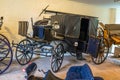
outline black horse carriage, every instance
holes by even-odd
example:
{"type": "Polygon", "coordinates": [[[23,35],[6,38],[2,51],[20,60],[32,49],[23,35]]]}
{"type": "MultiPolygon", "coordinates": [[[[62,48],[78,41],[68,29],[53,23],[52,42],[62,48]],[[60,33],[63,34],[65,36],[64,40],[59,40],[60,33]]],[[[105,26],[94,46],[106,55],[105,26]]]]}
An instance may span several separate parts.
{"type": "MultiPolygon", "coordinates": [[[[99,36],[97,33],[98,22],[98,18],[96,17],[87,16],[81,15],[72,14],[59,12],[46,10],[45,12],[54,13],[57,15],[50,16],[52,17],[48,20],[43,20],[38,21],[33,24],[32,23],[33,35],[32,37],[31,37],[26,34],[27,32],[28,26],[28,22],[24,21],[20,21],[19,24],[19,34],[26,37],[27,38],[20,41],[16,48],[16,58],[19,64],[24,65],[30,62],[31,58],[32,58],[33,54],[44,53],[46,54],[51,53],[51,68],[53,72],[57,72],[60,68],[62,64],[64,56],[64,53],[69,52],[78,58],[82,58],[82,52],[93,53],[92,58],[93,62],[97,64],[100,64],[104,62],[107,56],[106,54],[108,54],[108,49],[103,38],[104,37],[97,37],[99,36]],[[93,47],[94,45],[94,49],[91,49],[91,45],[93,47]],[[93,44],[89,44],[92,40],[93,44]],[[51,22],[50,23],[50,24],[47,23],[51,22]],[[95,37],[90,37],[93,36],[95,37]]],[[[33,21],[31,22],[33,23],[33,21]]]]}

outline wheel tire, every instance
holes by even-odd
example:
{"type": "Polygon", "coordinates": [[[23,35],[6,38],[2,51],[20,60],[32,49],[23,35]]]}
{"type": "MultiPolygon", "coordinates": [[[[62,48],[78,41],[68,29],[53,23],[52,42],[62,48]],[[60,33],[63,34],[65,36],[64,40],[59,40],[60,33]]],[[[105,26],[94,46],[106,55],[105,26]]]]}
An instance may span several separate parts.
{"type": "Polygon", "coordinates": [[[15,54],[17,62],[21,65],[25,65],[29,63],[31,61],[33,54],[33,47],[31,45],[31,41],[27,39],[23,39],[25,40],[20,41],[16,48],[16,53],[15,54]]]}

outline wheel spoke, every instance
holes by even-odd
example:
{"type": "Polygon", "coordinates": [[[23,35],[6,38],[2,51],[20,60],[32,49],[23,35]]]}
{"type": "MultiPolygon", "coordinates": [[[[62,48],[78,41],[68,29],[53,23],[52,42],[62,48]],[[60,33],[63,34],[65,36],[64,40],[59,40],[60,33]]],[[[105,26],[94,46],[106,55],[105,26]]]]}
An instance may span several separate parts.
{"type": "Polygon", "coordinates": [[[25,56],[22,54],[20,54],[16,57],[25,56]]]}
{"type": "Polygon", "coordinates": [[[1,63],[7,66],[7,65],[9,65],[4,62],[0,61],[0,63],[1,63]]]}
{"type": "Polygon", "coordinates": [[[21,56],[20,60],[21,62],[24,56],[23,54],[22,57],[21,56]]]}
{"type": "Polygon", "coordinates": [[[5,54],[7,52],[8,54],[8,49],[0,52],[1,54],[5,54]]]}
{"type": "Polygon", "coordinates": [[[30,54],[32,53],[30,53],[26,55],[30,60],[30,58],[29,54],[30,54]]]}
{"type": "Polygon", "coordinates": [[[56,60],[55,63],[53,65],[54,70],[56,71],[57,69],[56,64],[56,60]]]}
{"type": "Polygon", "coordinates": [[[20,53],[23,53],[23,51],[21,50],[16,50],[20,53]]]}
{"type": "Polygon", "coordinates": [[[27,63],[28,59],[26,55],[25,53],[25,60],[27,63]]]}

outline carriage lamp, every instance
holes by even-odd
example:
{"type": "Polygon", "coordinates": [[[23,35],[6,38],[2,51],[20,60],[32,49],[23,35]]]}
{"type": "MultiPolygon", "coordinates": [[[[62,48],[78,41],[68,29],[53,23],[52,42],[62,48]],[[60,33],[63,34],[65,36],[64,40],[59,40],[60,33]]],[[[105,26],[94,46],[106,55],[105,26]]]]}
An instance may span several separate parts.
{"type": "Polygon", "coordinates": [[[61,27],[57,24],[55,24],[54,27],[55,29],[59,29],[61,27]]]}
{"type": "MultiPolygon", "coordinates": [[[[54,21],[53,25],[51,26],[53,26],[53,30],[58,30],[60,27],[59,23],[57,22],[59,21],[54,21]]],[[[57,36],[57,32],[54,32],[55,38],[57,36]]]]}
{"type": "Polygon", "coordinates": [[[74,46],[77,47],[78,46],[78,42],[74,42],[74,46]]]}
{"type": "Polygon", "coordinates": [[[58,21],[54,21],[53,25],[53,29],[59,29],[60,27],[58,21]]]}

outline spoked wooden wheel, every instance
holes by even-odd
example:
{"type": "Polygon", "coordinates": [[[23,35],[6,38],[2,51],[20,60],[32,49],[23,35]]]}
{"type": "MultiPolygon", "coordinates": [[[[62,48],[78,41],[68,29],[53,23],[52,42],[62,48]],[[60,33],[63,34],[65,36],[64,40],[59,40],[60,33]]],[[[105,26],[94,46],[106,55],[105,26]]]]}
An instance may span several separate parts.
{"type": "MultiPolygon", "coordinates": [[[[0,35],[0,39],[1,39],[8,43],[9,46],[10,44],[10,43],[6,36],[5,36],[1,34],[0,35]]],[[[6,57],[9,53],[8,51],[6,54],[6,57]]],[[[0,60],[0,61],[4,59],[5,57],[1,59],[0,60]]]]}
{"type": "Polygon", "coordinates": [[[9,45],[10,43],[7,37],[1,34],[0,33],[0,38],[7,42],[8,42],[9,45]]]}
{"type": "Polygon", "coordinates": [[[107,57],[109,52],[109,48],[108,41],[107,40],[103,38],[104,39],[101,39],[99,48],[98,55],[96,58],[92,57],[92,61],[96,64],[100,64],[104,62],[105,61],[107,57]]]}
{"type": "Polygon", "coordinates": [[[54,50],[53,54],[52,55],[51,64],[51,68],[53,72],[58,72],[58,71],[60,68],[62,64],[64,56],[64,49],[63,44],[59,43],[61,44],[58,44],[54,50]]]}
{"type": "Polygon", "coordinates": [[[33,52],[33,48],[32,48],[30,40],[26,39],[25,39],[21,41],[20,42],[17,46],[16,49],[16,54],[15,54],[17,62],[21,65],[25,65],[30,62],[31,58],[32,60],[33,52]]]}
{"type": "Polygon", "coordinates": [[[108,55],[109,51],[109,45],[108,41],[104,38],[104,33],[102,29],[100,27],[99,30],[97,34],[97,38],[101,39],[100,40],[100,44],[99,42],[100,46],[99,44],[98,54],[96,58],[94,57],[92,57],[92,61],[96,64],[99,64],[103,63],[106,59],[108,55]]]}
{"type": "Polygon", "coordinates": [[[7,70],[11,64],[12,63],[13,55],[12,50],[9,44],[7,43],[9,42],[4,41],[6,40],[0,39],[0,74],[1,74],[7,70]]]}

